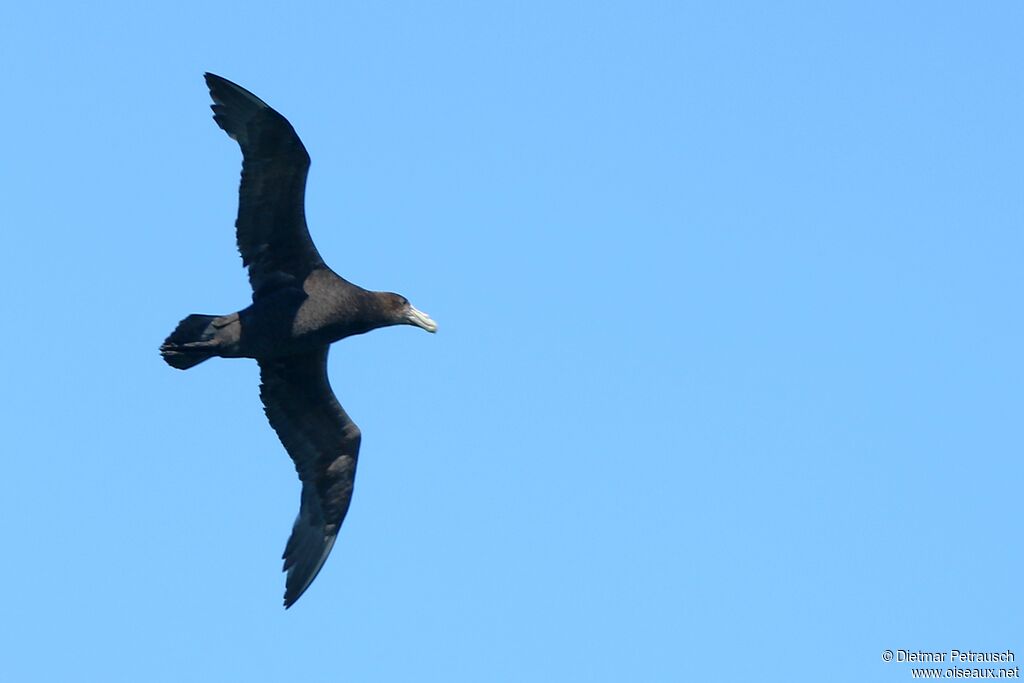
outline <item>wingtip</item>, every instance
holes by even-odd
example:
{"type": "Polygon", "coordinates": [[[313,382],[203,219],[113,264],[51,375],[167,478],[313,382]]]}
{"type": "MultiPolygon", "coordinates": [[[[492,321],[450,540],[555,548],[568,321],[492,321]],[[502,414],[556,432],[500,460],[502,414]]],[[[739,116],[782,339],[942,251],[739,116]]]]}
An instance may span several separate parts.
{"type": "Polygon", "coordinates": [[[215,101],[236,106],[255,106],[261,109],[265,108],[270,109],[269,105],[249,90],[226,78],[210,72],[204,72],[204,79],[215,101]]]}
{"type": "Polygon", "coordinates": [[[286,610],[293,606],[305,592],[310,587],[308,586],[313,582],[311,581],[297,590],[290,586],[286,590],[283,597],[283,605],[286,610]]]}
{"type": "Polygon", "coordinates": [[[320,542],[304,546],[301,550],[296,546],[291,546],[291,538],[289,545],[293,552],[289,553],[287,549],[283,570],[287,572],[286,583],[286,590],[284,594],[284,607],[288,610],[309,588],[323,567],[336,541],[336,535],[329,535],[321,538],[320,542]]]}

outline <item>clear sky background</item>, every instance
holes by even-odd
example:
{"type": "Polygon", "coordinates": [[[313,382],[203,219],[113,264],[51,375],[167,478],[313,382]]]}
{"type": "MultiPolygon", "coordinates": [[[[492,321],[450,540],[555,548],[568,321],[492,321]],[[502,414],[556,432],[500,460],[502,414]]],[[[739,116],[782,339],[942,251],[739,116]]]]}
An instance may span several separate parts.
{"type": "Polygon", "coordinates": [[[909,666],[881,662],[882,650],[1024,650],[1022,510],[1024,171],[1024,4],[974,3],[388,2],[111,3],[8,3],[0,14],[2,162],[2,409],[0,681],[907,681],[909,666]],[[359,285],[402,292],[440,323],[436,337],[410,327],[386,329],[335,345],[329,373],[340,399],[364,432],[354,504],[326,568],[295,608],[284,612],[279,558],[299,504],[299,481],[259,405],[255,362],[216,360],[184,373],[165,366],[156,348],[186,313],[226,313],[247,305],[251,293],[233,243],[240,151],[211,120],[204,70],[245,85],[291,120],[313,157],[306,204],[312,235],[330,265],[359,285]]]}

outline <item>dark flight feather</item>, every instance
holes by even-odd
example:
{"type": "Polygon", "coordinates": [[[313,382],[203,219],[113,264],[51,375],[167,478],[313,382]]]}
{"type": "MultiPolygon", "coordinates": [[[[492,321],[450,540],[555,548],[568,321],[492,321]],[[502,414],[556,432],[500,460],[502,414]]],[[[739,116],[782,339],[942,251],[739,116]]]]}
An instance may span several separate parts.
{"type": "Polygon", "coordinates": [[[308,153],[289,122],[252,93],[223,78],[207,73],[205,77],[213,100],[214,121],[239,143],[243,156],[238,215],[236,222],[237,244],[245,266],[249,268],[249,276],[255,297],[286,283],[302,282],[312,270],[325,265],[309,235],[304,212],[304,193],[310,161],[308,153]]]}
{"type": "Polygon", "coordinates": [[[302,484],[301,507],[283,556],[284,568],[287,572],[285,606],[293,604],[315,578],[331,549],[351,501],[361,436],[358,428],[344,411],[332,392],[327,375],[327,346],[311,352],[275,360],[260,361],[261,379],[260,395],[269,421],[294,462],[302,484]]]}

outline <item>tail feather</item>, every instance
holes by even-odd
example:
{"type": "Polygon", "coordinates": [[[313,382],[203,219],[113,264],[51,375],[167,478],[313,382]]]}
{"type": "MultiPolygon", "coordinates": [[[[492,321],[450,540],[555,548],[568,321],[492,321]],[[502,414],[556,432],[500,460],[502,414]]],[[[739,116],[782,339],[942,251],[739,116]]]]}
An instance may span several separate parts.
{"type": "Polygon", "coordinates": [[[182,370],[190,368],[216,355],[216,330],[213,323],[218,316],[198,314],[192,314],[183,319],[160,347],[161,356],[171,366],[182,370]]]}

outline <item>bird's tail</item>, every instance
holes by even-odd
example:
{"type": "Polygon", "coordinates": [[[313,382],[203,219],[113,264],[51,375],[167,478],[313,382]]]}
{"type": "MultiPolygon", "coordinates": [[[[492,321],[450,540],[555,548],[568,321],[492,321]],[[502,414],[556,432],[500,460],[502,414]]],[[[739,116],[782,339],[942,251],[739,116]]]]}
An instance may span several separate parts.
{"type": "Polygon", "coordinates": [[[192,314],[183,319],[160,347],[161,356],[171,366],[182,370],[190,368],[218,354],[217,350],[216,329],[214,322],[219,316],[199,314],[192,314]]]}

